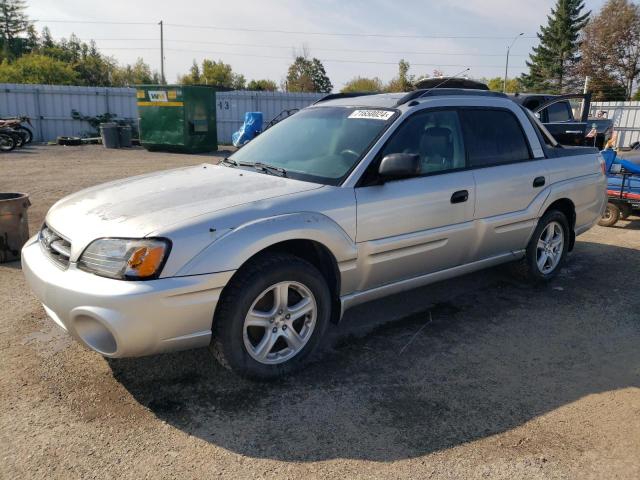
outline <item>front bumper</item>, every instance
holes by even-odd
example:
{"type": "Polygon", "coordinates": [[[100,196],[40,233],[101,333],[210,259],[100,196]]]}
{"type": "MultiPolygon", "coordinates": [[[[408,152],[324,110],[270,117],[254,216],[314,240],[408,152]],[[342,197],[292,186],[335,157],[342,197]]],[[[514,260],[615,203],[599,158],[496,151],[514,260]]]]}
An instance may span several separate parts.
{"type": "Polygon", "coordinates": [[[82,344],[108,357],[130,357],[205,346],[210,343],[213,315],[223,287],[227,284],[234,271],[203,275],[166,278],[148,281],[124,281],[105,278],[79,270],[72,263],[66,271],[54,264],[41,249],[36,236],[27,242],[22,251],[22,268],[28,284],[42,303],[48,316],[82,344]]]}

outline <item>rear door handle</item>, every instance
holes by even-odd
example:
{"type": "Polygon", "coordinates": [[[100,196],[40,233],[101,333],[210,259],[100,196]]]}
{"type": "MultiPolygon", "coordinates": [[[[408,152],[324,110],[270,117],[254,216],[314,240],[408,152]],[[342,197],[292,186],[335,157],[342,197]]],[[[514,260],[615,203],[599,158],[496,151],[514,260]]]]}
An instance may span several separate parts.
{"type": "Polygon", "coordinates": [[[545,177],[543,176],[539,176],[541,177],[536,177],[533,182],[533,186],[534,188],[538,188],[544,186],[545,184],[545,177]]]}
{"type": "Polygon", "coordinates": [[[451,199],[451,203],[453,204],[466,202],[467,201],[469,196],[469,192],[466,190],[460,190],[462,191],[457,191],[452,194],[451,199]]]}

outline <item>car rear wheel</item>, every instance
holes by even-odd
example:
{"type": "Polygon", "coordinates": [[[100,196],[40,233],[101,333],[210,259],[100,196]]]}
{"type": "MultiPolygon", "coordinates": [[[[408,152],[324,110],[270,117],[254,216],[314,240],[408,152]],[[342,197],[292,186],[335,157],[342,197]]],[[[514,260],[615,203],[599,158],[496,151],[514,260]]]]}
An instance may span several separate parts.
{"type": "Polygon", "coordinates": [[[602,218],[597,224],[604,227],[610,227],[616,224],[620,218],[621,213],[619,208],[616,204],[609,202],[607,205],[605,212],[602,218]]]}
{"type": "Polygon", "coordinates": [[[569,224],[566,217],[561,211],[551,210],[540,219],[527,247],[522,269],[528,278],[535,281],[548,281],[555,277],[559,272],[567,256],[570,235],[569,224]]]}
{"type": "Polygon", "coordinates": [[[320,343],[330,318],[331,298],[328,286],[322,274],[310,263],[292,255],[277,253],[258,258],[239,270],[224,291],[213,322],[212,352],[222,365],[241,375],[258,379],[271,379],[289,374],[303,366],[320,343]]]}

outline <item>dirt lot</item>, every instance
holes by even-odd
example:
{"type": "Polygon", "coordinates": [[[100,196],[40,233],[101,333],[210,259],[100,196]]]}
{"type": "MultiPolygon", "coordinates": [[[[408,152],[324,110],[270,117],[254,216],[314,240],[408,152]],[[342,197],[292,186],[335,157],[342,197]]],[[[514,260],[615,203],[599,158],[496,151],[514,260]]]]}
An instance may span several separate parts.
{"type": "MultiPolygon", "coordinates": [[[[640,218],[613,228],[595,228],[580,238],[561,276],[549,286],[533,287],[514,279],[503,266],[365,305],[349,312],[340,326],[333,329],[320,356],[300,375],[275,384],[257,384],[241,380],[212,362],[206,349],[139,359],[109,361],[69,340],[49,319],[25,285],[19,263],[0,265],[0,478],[500,478],[640,478],[640,295],[636,294],[640,269],[640,218]]],[[[0,156],[0,191],[24,191],[32,194],[31,231],[35,231],[52,203],[63,195],[103,181],[149,171],[213,160],[209,158],[130,151],[107,151],[97,147],[32,147],[27,151],[0,156]]]]}

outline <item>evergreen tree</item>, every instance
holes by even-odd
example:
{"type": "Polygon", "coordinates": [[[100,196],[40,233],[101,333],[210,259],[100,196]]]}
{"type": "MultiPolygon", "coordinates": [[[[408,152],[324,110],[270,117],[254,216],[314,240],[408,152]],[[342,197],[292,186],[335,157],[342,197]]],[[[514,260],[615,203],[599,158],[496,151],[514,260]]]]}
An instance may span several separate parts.
{"type": "Polygon", "coordinates": [[[588,23],[590,12],[583,13],[584,5],[584,0],[557,0],[555,6],[547,17],[547,26],[541,26],[538,35],[540,42],[538,46],[534,48],[527,65],[530,73],[522,76],[522,81],[526,89],[530,91],[543,91],[551,93],[561,93],[566,89],[570,73],[573,67],[579,59],[577,53],[579,46],[579,35],[584,26],[588,23]]]}
{"type": "Polygon", "coordinates": [[[2,58],[8,59],[20,56],[23,52],[23,48],[27,41],[18,37],[22,33],[32,33],[32,25],[25,12],[26,6],[24,0],[0,0],[0,43],[2,54],[2,58]]]}

